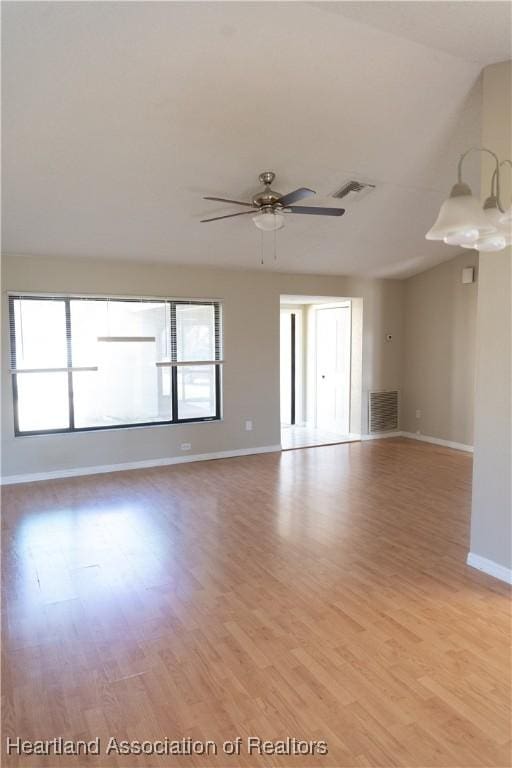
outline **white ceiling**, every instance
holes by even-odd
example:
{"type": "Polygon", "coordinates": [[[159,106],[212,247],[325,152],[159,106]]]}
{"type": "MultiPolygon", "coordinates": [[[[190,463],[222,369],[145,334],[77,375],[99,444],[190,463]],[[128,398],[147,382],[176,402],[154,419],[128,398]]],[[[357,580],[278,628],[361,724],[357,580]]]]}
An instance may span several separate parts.
{"type": "MultiPolygon", "coordinates": [[[[480,66],[503,55],[504,3],[377,3],[369,18],[369,3],[211,3],[7,2],[3,6],[3,253],[117,258],[255,268],[260,264],[262,242],[249,216],[201,225],[200,218],[243,210],[201,200],[204,194],[246,200],[258,187],[257,174],[267,168],[278,172],[274,187],[282,193],[303,185],[317,190],[319,203],[351,177],[372,181],[378,188],[338,219],[289,215],[284,229],[277,233],[277,262],[273,258],[273,234],[264,236],[265,270],[405,277],[453,256],[455,249],[423,239],[452,181],[458,153],[479,141],[480,66]]],[[[468,180],[478,184],[478,158],[468,161],[468,180]]]]}
{"type": "Polygon", "coordinates": [[[325,3],[326,11],[339,13],[346,17],[439,50],[468,61],[478,63],[482,66],[510,59],[512,55],[512,4],[507,0],[489,0],[476,2],[472,0],[434,0],[430,2],[368,0],[364,2],[354,2],[347,0],[343,2],[325,3]]]}

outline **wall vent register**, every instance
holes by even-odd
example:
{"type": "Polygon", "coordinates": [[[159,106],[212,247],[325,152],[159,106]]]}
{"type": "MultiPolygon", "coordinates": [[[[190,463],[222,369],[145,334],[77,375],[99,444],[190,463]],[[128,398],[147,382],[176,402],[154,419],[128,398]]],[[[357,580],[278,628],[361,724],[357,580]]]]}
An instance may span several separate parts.
{"type": "Polygon", "coordinates": [[[373,391],[369,393],[369,434],[396,431],[398,430],[399,416],[399,394],[398,390],[390,390],[386,391],[373,391]]]}
{"type": "Polygon", "coordinates": [[[222,354],[222,305],[215,300],[61,296],[17,294],[9,296],[10,349],[15,435],[24,435],[217,420],[221,418],[222,354]]]}

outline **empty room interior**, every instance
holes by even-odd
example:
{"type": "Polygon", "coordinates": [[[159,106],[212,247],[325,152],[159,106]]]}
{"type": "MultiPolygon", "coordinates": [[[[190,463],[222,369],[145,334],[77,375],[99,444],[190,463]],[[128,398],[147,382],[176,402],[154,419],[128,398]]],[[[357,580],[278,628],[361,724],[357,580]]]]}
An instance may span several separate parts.
{"type": "Polygon", "coordinates": [[[512,765],[511,669],[512,499],[512,4],[503,1],[419,2],[34,2],[2,1],[2,626],[2,764],[11,768],[97,767],[508,768],[512,765]]]}

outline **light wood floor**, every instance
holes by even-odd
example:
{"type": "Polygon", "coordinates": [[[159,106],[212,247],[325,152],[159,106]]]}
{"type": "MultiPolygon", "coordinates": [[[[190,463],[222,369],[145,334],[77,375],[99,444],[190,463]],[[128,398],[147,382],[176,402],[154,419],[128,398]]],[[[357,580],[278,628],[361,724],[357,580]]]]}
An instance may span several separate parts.
{"type": "Polygon", "coordinates": [[[281,445],[283,450],[289,450],[298,448],[313,447],[321,445],[330,445],[348,442],[357,441],[359,438],[350,434],[344,434],[325,430],[314,427],[303,425],[287,425],[281,428],[281,445]]]}
{"type": "Polygon", "coordinates": [[[32,739],[101,737],[104,746],[111,735],[132,740],[192,737],[219,741],[251,735],[276,740],[287,736],[328,741],[329,755],[314,757],[186,757],[11,757],[2,763],[11,766],[117,765],[122,766],[333,766],[479,767],[510,766],[510,591],[504,584],[467,567],[471,456],[413,441],[394,439],[8,487],[3,489],[3,735],[32,739]]]}

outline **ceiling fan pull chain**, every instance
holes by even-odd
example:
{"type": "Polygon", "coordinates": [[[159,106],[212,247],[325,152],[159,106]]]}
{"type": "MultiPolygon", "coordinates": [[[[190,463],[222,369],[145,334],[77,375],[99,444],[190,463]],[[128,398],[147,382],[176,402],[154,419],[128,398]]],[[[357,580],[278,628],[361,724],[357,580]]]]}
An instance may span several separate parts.
{"type": "Polygon", "coordinates": [[[277,230],[274,229],[273,232],[273,242],[274,258],[274,262],[278,261],[277,260],[276,246],[277,230]]]}
{"type": "Polygon", "coordinates": [[[260,230],[261,250],[261,265],[264,265],[264,243],[263,232],[264,231],[260,230]]]}

